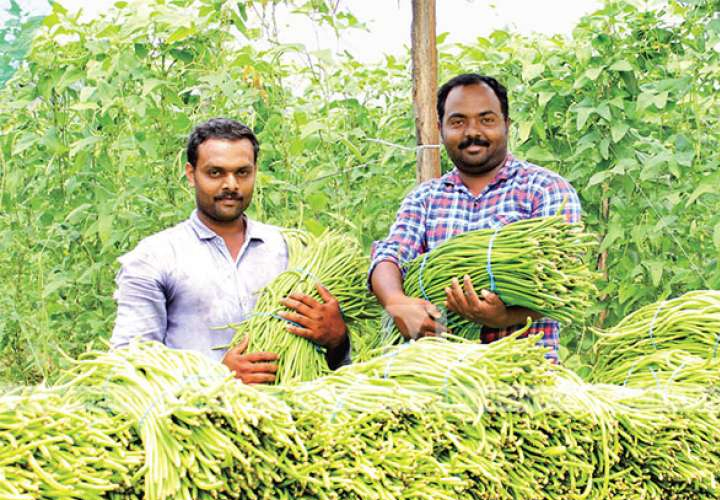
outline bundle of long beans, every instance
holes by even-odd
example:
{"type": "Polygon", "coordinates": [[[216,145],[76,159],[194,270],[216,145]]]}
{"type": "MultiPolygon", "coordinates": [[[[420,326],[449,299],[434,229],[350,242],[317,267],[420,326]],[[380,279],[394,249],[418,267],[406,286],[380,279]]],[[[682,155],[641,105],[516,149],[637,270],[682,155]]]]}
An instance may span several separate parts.
{"type": "MultiPolygon", "coordinates": [[[[484,288],[496,292],[506,305],[525,307],[562,322],[568,323],[582,318],[596,289],[594,283],[596,277],[587,264],[588,253],[596,244],[596,237],[584,232],[580,224],[567,223],[562,215],[523,220],[506,225],[496,230],[491,229],[471,231],[453,237],[424,254],[404,264],[404,290],[407,295],[426,299],[439,305],[445,302],[445,289],[454,277],[462,283],[464,275],[469,275],[477,292],[484,288]]],[[[478,327],[452,312],[448,316],[448,324],[454,333],[477,339],[478,327]]]]}
{"type": "Polygon", "coordinates": [[[645,498],[649,500],[682,499],[712,499],[720,497],[720,446],[718,442],[718,429],[720,425],[720,409],[717,398],[681,391],[677,392],[663,388],[640,389],[606,384],[586,384],[586,391],[595,403],[608,406],[618,427],[618,437],[615,445],[619,458],[611,473],[612,480],[608,498],[645,498]]]}
{"type": "Polygon", "coordinates": [[[552,498],[551,491],[561,498],[589,492],[593,485],[593,474],[604,471],[606,463],[610,464],[612,457],[598,452],[604,442],[610,442],[611,419],[608,411],[601,412],[574,390],[561,393],[557,383],[559,374],[566,373],[545,360],[545,350],[536,346],[537,339],[514,340],[525,332],[520,331],[502,341],[487,345],[430,338],[396,347],[380,358],[341,370],[339,374],[356,371],[379,378],[392,380],[417,393],[437,397],[433,407],[441,409],[444,418],[455,427],[455,440],[444,446],[443,461],[452,473],[468,484],[466,493],[476,498],[552,498]],[[593,434],[596,438],[588,440],[575,437],[593,434]]]}
{"type": "Polygon", "coordinates": [[[267,351],[276,353],[280,356],[276,378],[276,383],[298,380],[312,380],[328,371],[324,353],[318,346],[307,340],[287,332],[288,322],[277,314],[282,311],[289,311],[279,301],[296,291],[321,300],[315,286],[318,282],[329,290],[339,302],[343,315],[349,323],[375,314],[374,302],[367,290],[366,283],[367,260],[356,240],[343,234],[327,232],[317,237],[301,231],[288,230],[283,232],[288,248],[288,269],[279,275],[262,290],[255,307],[255,311],[248,320],[236,325],[232,345],[236,345],[249,334],[248,352],[267,351]]]}
{"type": "Polygon", "coordinates": [[[303,493],[309,498],[376,499],[434,498],[448,500],[461,497],[466,485],[437,459],[437,444],[457,431],[433,406],[436,397],[416,393],[391,380],[384,380],[358,375],[334,373],[317,380],[290,387],[277,386],[274,392],[293,408],[297,426],[315,465],[315,470],[309,471],[307,489],[303,493]]]}
{"type": "Polygon", "coordinates": [[[129,422],[112,415],[101,407],[84,405],[81,387],[65,390],[36,387],[4,395],[0,399],[0,499],[31,500],[42,498],[93,499],[107,498],[114,493],[120,496],[134,487],[138,477],[142,475],[143,453],[131,431],[129,422]]]}
{"type": "Polygon", "coordinates": [[[144,498],[148,500],[231,498],[276,499],[274,490],[302,476],[295,468],[306,462],[307,454],[299,439],[288,409],[282,402],[235,381],[225,366],[192,351],[171,350],[157,343],[142,343],[107,353],[88,353],[60,378],[58,388],[85,387],[85,403],[106,408],[118,419],[130,425],[144,451],[142,473],[132,481],[132,490],[124,492],[124,498],[144,498]]]}
{"type": "Polygon", "coordinates": [[[716,364],[720,363],[717,352],[720,345],[720,291],[710,290],[701,290],[687,293],[675,299],[657,302],[643,307],[630,314],[613,327],[606,330],[595,330],[597,340],[594,346],[596,360],[591,377],[592,381],[619,384],[641,384],[643,380],[655,384],[659,377],[668,377],[664,373],[684,370],[696,358],[716,364]],[[662,352],[672,350],[675,354],[662,352]]]}

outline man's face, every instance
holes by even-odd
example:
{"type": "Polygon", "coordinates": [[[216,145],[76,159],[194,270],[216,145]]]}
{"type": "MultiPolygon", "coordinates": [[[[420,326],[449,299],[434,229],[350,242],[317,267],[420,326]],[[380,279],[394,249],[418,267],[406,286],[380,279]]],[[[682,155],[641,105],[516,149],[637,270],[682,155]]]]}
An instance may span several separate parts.
{"type": "Polygon", "coordinates": [[[508,121],[502,112],[500,102],[492,89],[483,83],[464,86],[457,86],[450,91],[445,102],[445,111],[440,128],[444,144],[450,158],[460,171],[469,175],[478,175],[491,171],[503,162],[507,153],[508,121]]]}
{"type": "Polygon", "coordinates": [[[191,186],[195,188],[197,209],[205,216],[215,222],[222,224],[230,223],[240,218],[251,201],[256,175],[256,168],[252,143],[247,139],[234,140],[218,139],[209,139],[199,145],[195,169],[190,163],[186,164],[186,176],[191,186]]]}

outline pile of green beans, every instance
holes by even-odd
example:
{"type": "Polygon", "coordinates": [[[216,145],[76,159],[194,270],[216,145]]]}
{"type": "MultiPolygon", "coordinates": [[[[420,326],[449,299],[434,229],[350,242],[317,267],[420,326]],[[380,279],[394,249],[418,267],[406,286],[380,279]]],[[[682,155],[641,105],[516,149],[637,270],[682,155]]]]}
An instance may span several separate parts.
{"type": "MultiPolygon", "coordinates": [[[[225,366],[191,351],[172,350],[156,343],[133,344],[109,353],[88,352],[60,377],[57,386],[0,396],[0,499],[63,498],[150,499],[278,499],[369,500],[469,498],[483,500],[542,499],[702,500],[720,497],[720,401],[716,393],[694,390],[709,369],[700,362],[667,383],[644,388],[585,382],[567,369],[549,362],[536,336],[521,339],[529,326],[488,346],[450,335],[386,347],[380,356],[341,369],[312,381],[251,388],[234,379],[225,366]]],[[[669,350],[668,367],[687,360],[669,350]]]]}
{"type": "MultiPolygon", "coordinates": [[[[519,331],[511,337],[489,345],[466,342],[452,342],[442,338],[430,338],[390,348],[383,356],[364,363],[344,367],[333,375],[287,390],[291,399],[301,397],[303,405],[289,400],[290,406],[319,409],[337,416],[338,400],[346,411],[372,415],[385,408],[425,406],[429,414],[437,414],[442,420],[442,434],[435,436],[433,426],[426,424],[427,431],[405,429],[406,436],[433,437],[433,455],[439,462],[437,468],[456,479],[444,491],[434,492],[430,498],[567,498],[572,494],[580,494],[593,485],[594,463],[590,461],[598,444],[594,439],[577,441],[572,449],[567,443],[569,430],[584,437],[597,425],[587,412],[550,411],[558,408],[555,387],[560,369],[545,359],[545,349],[536,346],[536,338],[515,340],[525,331],[519,331]],[[557,496],[546,496],[555,490],[557,496]]],[[[342,420],[340,427],[352,435],[352,423],[342,420]]],[[[567,397],[578,397],[574,391],[568,391],[567,397]]],[[[366,476],[362,483],[372,483],[366,476]]],[[[392,498],[418,498],[413,496],[392,498]]]]}
{"type": "Polygon", "coordinates": [[[327,232],[317,237],[305,232],[294,230],[287,230],[283,233],[287,244],[289,261],[287,270],[279,275],[262,290],[255,307],[255,312],[248,320],[232,326],[236,329],[231,345],[238,345],[245,336],[250,335],[247,352],[270,351],[279,355],[276,383],[289,382],[295,380],[312,380],[329,371],[323,350],[311,342],[286,331],[288,322],[278,316],[279,311],[289,312],[279,301],[294,292],[304,293],[320,301],[319,295],[315,287],[316,283],[322,284],[338,301],[345,319],[351,328],[354,321],[376,315],[374,301],[367,290],[366,275],[368,263],[359,244],[355,239],[339,233],[327,232]]]}
{"type": "Polygon", "coordinates": [[[32,500],[41,498],[100,499],[112,494],[122,495],[133,488],[137,480],[142,475],[143,453],[137,443],[129,422],[111,414],[101,407],[85,405],[82,400],[84,396],[80,387],[64,390],[37,387],[18,390],[0,397],[0,498],[10,500],[32,500]]]}
{"type": "Polygon", "coordinates": [[[192,351],[171,350],[157,343],[139,343],[107,353],[88,353],[60,378],[58,390],[71,387],[85,387],[86,404],[107,408],[116,418],[130,425],[144,451],[142,472],[133,483],[134,490],[124,492],[123,498],[165,499],[274,498],[274,489],[302,477],[296,468],[307,461],[307,454],[298,436],[287,406],[280,401],[235,381],[225,366],[192,351]]]}
{"type": "MultiPolygon", "coordinates": [[[[594,283],[596,277],[587,264],[588,253],[596,244],[596,237],[584,232],[580,224],[567,223],[562,215],[517,221],[502,227],[497,231],[489,229],[466,232],[453,237],[424,254],[404,264],[404,290],[407,295],[426,299],[438,305],[445,303],[445,290],[456,277],[462,283],[464,275],[469,275],[478,294],[482,288],[490,290],[490,275],[488,271],[488,253],[490,257],[490,270],[495,279],[496,292],[506,305],[525,307],[565,323],[582,319],[596,290],[594,283]]],[[[448,312],[448,325],[453,333],[476,339],[480,328],[452,312],[448,312]]]]}
{"type": "MultiPolygon", "coordinates": [[[[684,294],[680,297],[647,305],[630,314],[613,327],[605,330],[593,330],[598,338],[593,347],[596,358],[590,380],[599,382],[645,387],[682,376],[687,380],[687,376],[680,373],[689,369],[698,370],[693,365],[701,360],[705,361],[705,373],[699,377],[709,376],[714,367],[720,366],[718,355],[720,348],[720,291],[710,290],[699,290],[684,294]]],[[[706,386],[715,382],[715,376],[705,379],[706,386]]],[[[702,377],[698,382],[703,383],[702,377]]]]}

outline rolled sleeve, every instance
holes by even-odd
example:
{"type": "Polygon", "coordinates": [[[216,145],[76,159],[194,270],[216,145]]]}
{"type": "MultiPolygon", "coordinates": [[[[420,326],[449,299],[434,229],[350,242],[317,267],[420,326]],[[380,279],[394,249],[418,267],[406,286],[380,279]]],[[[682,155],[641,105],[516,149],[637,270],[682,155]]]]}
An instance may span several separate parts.
{"type": "Polygon", "coordinates": [[[113,332],[110,342],[112,348],[121,347],[128,344],[132,339],[153,340],[164,343],[167,329],[167,310],[165,289],[162,278],[163,274],[156,263],[146,256],[132,252],[120,258],[121,267],[116,276],[116,290],[114,296],[117,303],[117,315],[113,332]]]}
{"type": "Polygon", "coordinates": [[[388,237],[384,240],[374,241],[371,253],[371,262],[368,273],[368,286],[371,291],[371,277],[375,268],[380,262],[387,261],[395,263],[400,269],[404,277],[403,264],[413,259],[425,251],[425,233],[426,211],[425,206],[426,192],[422,187],[410,193],[403,201],[397,213],[395,221],[389,232],[388,237]]]}

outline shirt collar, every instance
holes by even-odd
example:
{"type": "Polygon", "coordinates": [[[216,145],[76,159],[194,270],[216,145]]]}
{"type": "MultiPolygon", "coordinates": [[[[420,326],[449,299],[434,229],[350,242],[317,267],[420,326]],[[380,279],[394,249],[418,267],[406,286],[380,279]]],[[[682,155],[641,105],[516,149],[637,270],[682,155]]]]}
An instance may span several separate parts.
{"type": "MultiPolygon", "coordinates": [[[[492,186],[504,180],[507,180],[514,172],[516,168],[515,162],[512,153],[508,152],[502,166],[488,186],[492,186]]],[[[443,183],[453,185],[458,187],[464,185],[460,176],[457,167],[454,167],[451,171],[444,175],[441,179],[443,183]]]]}
{"type": "MultiPolygon", "coordinates": [[[[244,214],[243,216],[246,227],[246,237],[248,241],[255,240],[266,241],[267,231],[266,226],[251,219],[244,214]]],[[[189,220],[191,226],[197,235],[202,240],[208,240],[219,236],[215,232],[202,222],[198,214],[197,208],[192,213],[189,220]]]]}

